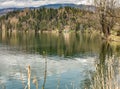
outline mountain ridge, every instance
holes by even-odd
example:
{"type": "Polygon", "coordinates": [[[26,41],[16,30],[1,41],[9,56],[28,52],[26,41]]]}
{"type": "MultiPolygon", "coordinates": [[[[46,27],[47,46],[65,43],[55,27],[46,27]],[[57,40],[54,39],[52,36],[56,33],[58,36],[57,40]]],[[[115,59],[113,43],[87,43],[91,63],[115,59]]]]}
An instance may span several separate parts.
{"type": "Polygon", "coordinates": [[[68,4],[64,3],[65,4],[61,4],[57,3],[59,4],[50,4],[44,5],[37,7],[27,7],[19,8],[15,7],[7,8],[0,9],[0,15],[3,15],[9,12],[15,11],[18,10],[22,10],[26,8],[32,9],[36,9],[44,7],[47,8],[52,8],[57,9],[61,7],[72,7],[84,10],[94,11],[95,10],[95,6],[91,5],[79,4],[80,5],[71,3],[68,4]]]}

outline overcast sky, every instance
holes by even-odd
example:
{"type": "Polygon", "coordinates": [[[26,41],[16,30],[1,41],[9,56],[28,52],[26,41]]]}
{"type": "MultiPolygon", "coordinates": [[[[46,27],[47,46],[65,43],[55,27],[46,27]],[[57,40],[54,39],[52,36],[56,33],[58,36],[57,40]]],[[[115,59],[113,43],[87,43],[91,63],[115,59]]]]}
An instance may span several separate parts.
{"type": "Polygon", "coordinates": [[[0,0],[0,8],[4,8],[15,7],[32,7],[30,6],[37,7],[43,5],[49,4],[62,3],[68,3],[81,4],[91,4],[91,0],[0,0]]]}

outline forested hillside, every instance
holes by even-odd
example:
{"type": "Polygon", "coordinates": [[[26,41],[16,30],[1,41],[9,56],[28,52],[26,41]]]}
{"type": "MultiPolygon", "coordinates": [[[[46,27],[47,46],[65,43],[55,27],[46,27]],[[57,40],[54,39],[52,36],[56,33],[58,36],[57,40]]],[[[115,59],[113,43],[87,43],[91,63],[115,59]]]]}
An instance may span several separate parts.
{"type": "Polygon", "coordinates": [[[33,9],[25,8],[24,10],[20,11],[19,10],[17,11],[10,12],[5,15],[0,17],[0,29],[3,29],[11,31],[15,30],[20,31],[26,31],[33,30],[37,32],[40,31],[49,30],[47,31],[56,30],[61,31],[66,29],[73,30],[77,31],[81,29],[81,30],[93,27],[96,22],[94,20],[94,13],[92,12],[87,11],[78,9],[78,8],[67,7],[59,8],[60,9],[46,8],[43,7],[38,9],[33,9]]]}

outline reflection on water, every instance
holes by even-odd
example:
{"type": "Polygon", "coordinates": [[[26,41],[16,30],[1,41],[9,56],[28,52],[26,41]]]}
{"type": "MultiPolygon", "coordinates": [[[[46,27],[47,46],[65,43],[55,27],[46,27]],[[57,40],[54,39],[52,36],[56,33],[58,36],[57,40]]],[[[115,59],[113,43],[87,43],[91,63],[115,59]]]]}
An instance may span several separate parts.
{"type": "Polygon", "coordinates": [[[20,32],[16,33],[0,33],[0,62],[1,60],[0,67],[0,89],[22,89],[26,88],[37,89],[76,89],[74,88],[81,89],[91,89],[89,88],[96,89],[115,89],[116,85],[118,88],[119,82],[117,81],[120,81],[119,71],[120,65],[119,67],[120,60],[119,56],[120,50],[120,46],[111,46],[111,44],[102,41],[99,37],[99,35],[92,35],[88,33],[59,33],[61,34],[55,33],[42,33],[38,34],[30,33],[25,33],[20,32]],[[27,70],[26,70],[29,64],[30,66],[30,77],[28,80],[27,70]],[[26,85],[29,83],[30,86],[26,85]]]}
{"type": "Polygon", "coordinates": [[[10,46],[15,47],[20,50],[33,53],[35,52],[39,54],[42,54],[43,51],[46,51],[48,55],[52,55],[67,56],[78,55],[76,54],[82,53],[84,54],[85,52],[94,53],[98,52],[100,50],[98,49],[100,46],[100,37],[99,39],[98,35],[94,36],[88,34],[86,35],[87,34],[77,33],[70,33],[72,34],[66,33],[62,34],[52,33],[54,34],[50,33],[37,34],[31,33],[24,33],[21,32],[17,33],[5,33],[3,38],[1,35],[0,41],[2,44],[6,44],[10,46]]]}
{"type": "Polygon", "coordinates": [[[99,55],[99,59],[96,64],[96,69],[95,73],[93,77],[93,89],[118,89],[120,88],[119,83],[120,85],[120,70],[119,72],[120,66],[120,57],[118,57],[114,54],[116,53],[113,53],[113,49],[111,45],[109,43],[105,42],[103,42],[101,46],[100,54],[99,55]]]}

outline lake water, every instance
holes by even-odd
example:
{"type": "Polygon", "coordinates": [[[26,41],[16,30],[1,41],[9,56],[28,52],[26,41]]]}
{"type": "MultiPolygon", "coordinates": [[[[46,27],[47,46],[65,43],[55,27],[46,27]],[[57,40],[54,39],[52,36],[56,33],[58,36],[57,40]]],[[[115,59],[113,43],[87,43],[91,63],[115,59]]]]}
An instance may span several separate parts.
{"type": "Polygon", "coordinates": [[[20,32],[16,33],[0,33],[0,89],[103,89],[103,87],[108,87],[104,89],[110,89],[109,87],[112,87],[114,89],[113,87],[118,87],[119,86],[120,76],[120,46],[118,45],[115,46],[101,40],[99,36],[100,35],[93,35],[90,33],[60,33],[62,34],[56,33],[41,33],[37,34],[31,33],[24,33],[20,32]],[[29,65],[31,69],[30,86],[30,88],[28,84],[29,80],[28,79],[28,72],[27,68],[29,65]],[[97,87],[99,83],[99,88],[97,88],[97,87]]]}

